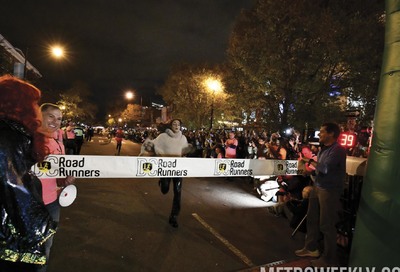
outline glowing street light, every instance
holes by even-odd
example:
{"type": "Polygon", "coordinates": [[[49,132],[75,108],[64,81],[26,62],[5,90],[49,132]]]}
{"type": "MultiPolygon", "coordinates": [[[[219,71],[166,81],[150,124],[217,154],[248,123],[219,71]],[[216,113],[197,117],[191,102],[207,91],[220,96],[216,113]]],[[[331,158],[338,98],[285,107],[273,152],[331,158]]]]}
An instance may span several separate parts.
{"type": "Polygon", "coordinates": [[[125,94],[126,99],[131,100],[134,98],[134,93],[131,91],[127,91],[125,94]]]}
{"type": "Polygon", "coordinates": [[[59,45],[54,45],[50,47],[50,51],[51,55],[57,59],[60,59],[65,57],[65,51],[63,47],[59,45]]]}
{"type": "Polygon", "coordinates": [[[223,88],[222,85],[221,81],[217,79],[213,78],[207,78],[205,81],[207,88],[213,92],[214,95],[216,91],[217,92],[222,91],[223,88]]]}
{"type": "MultiPolygon", "coordinates": [[[[130,91],[127,91],[125,94],[125,98],[129,100],[131,100],[135,98],[135,96],[134,92],[130,91]]],[[[140,104],[142,108],[143,105],[142,96],[140,96],[140,104]]]]}
{"type": "Polygon", "coordinates": [[[212,93],[212,100],[210,118],[210,130],[212,129],[214,116],[214,105],[215,93],[223,91],[223,87],[222,82],[218,79],[210,77],[204,81],[204,83],[208,90],[210,90],[212,93]]]}

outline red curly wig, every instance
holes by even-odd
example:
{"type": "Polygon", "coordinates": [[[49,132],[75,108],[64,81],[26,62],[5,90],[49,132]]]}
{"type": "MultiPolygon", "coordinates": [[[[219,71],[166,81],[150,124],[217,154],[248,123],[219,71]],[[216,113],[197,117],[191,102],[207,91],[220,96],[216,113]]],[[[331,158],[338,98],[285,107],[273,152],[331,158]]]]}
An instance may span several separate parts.
{"type": "Polygon", "coordinates": [[[41,116],[38,104],[41,97],[41,93],[39,89],[24,81],[9,75],[0,76],[0,118],[12,120],[17,122],[23,125],[27,131],[32,136],[33,144],[33,156],[37,161],[41,161],[47,154],[45,146],[45,135],[39,132],[41,124],[41,116]]]}

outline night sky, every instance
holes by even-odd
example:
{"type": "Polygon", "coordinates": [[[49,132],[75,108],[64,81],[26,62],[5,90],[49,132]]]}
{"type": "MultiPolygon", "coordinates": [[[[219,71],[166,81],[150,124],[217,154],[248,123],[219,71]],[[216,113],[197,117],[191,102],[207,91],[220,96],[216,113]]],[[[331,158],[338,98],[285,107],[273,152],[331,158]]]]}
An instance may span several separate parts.
{"type": "Polygon", "coordinates": [[[25,52],[28,47],[28,59],[41,73],[45,82],[53,88],[60,90],[70,88],[73,82],[79,80],[87,83],[96,96],[96,102],[100,107],[99,111],[105,111],[106,102],[121,99],[125,89],[135,89],[147,104],[151,99],[156,99],[153,92],[163,83],[172,65],[179,62],[198,63],[218,63],[224,61],[230,33],[235,20],[243,8],[248,9],[254,4],[255,0],[173,0],[169,1],[155,0],[58,0],[37,0],[33,1],[19,0],[1,0],[0,33],[14,46],[25,52]],[[59,43],[65,46],[68,54],[67,59],[56,61],[47,54],[47,47],[53,43],[59,43]]]}

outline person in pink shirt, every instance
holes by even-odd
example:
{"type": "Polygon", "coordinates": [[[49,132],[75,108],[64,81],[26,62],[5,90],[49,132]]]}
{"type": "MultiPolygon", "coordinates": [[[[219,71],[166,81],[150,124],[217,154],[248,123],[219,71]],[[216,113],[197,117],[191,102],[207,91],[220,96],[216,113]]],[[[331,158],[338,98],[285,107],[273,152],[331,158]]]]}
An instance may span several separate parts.
{"type": "MultiPolygon", "coordinates": [[[[41,132],[46,135],[46,147],[48,150],[48,154],[65,155],[65,149],[62,141],[63,132],[60,128],[62,119],[62,113],[60,109],[56,104],[46,103],[41,105],[40,109],[42,114],[42,123],[41,132]]],[[[42,190],[42,198],[46,208],[54,221],[59,222],[60,216],[60,206],[58,202],[58,191],[60,187],[64,187],[74,182],[75,178],[69,175],[66,179],[46,178],[41,178],[42,190]]],[[[45,242],[46,256],[48,260],[51,248],[54,236],[45,242]]],[[[40,271],[46,271],[46,266],[43,266],[40,271]]]]}
{"type": "Polygon", "coordinates": [[[76,145],[75,140],[74,125],[71,121],[66,128],[63,135],[63,139],[65,148],[65,154],[70,155],[76,155],[76,145]]]}
{"type": "Polygon", "coordinates": [[[230,131],[229,134],[228,138],[225,143],[225,157],[228,158],[236,158],[236,150],[238,145],[238,141],[235,137],[235,136],[234,132],[230,131]]]}

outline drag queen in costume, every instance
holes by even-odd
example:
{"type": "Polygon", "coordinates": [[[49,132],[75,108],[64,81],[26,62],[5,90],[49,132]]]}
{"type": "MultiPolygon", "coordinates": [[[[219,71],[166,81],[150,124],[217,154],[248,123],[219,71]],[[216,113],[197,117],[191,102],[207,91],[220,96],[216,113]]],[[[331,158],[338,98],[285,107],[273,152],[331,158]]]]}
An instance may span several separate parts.
{"type": "Polygon", "coordinates": [[[55,232],[56,224],[51,218],[42,201],[40,192],[41,188],[39,179],[30,171],[32,165],[42,160],[46,154],[45,143],[45,136],[39,132],[41,122],[38,102],[40,98],[40,91],[32,85],[11,76],[1,76],[0,81],[0,203],[1,226],[0,231],[0,271],[14,272],[19,271],[29,272],[38,270],[46,261],[45,251],[43,245],[55,232]]]}

